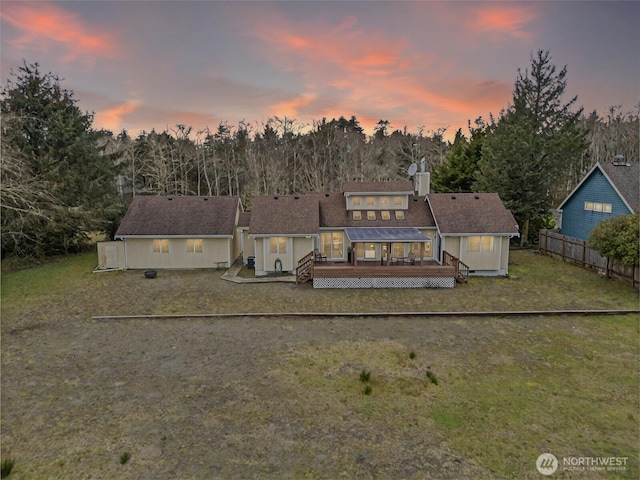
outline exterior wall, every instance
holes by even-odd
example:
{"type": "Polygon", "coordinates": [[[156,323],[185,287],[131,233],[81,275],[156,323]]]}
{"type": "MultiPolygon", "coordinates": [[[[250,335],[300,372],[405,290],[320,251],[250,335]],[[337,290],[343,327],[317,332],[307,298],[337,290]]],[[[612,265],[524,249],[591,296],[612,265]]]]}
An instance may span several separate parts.
{"type": "Polygon", "coordinates": [[[275,263],[278,258],[282,263],[282,272],[294,272],[297,266],[299,260],[314,250],[314,242],[313,238],[299,237],[286,237],[286,253],[270,253],[270,237],[260,238],[255,238],[255,272],[256,276],[265,275],[269,273],[275,272],[275,263]]]}
{"type": "Polygon", "coordinates": [[[469,252],[469,237],[454,237],[452,236],[443,238],[443,251],[447,251],[451,254],[457,257],[469,267],[471,274],[480,275],[506,275],[508,271],[509,245],[509,238],[502,236],[493,236],[494,247],[492,252],[469,252]]]}
{"type": "Polygon", "coordinates": [[[244,264],[247,264],[247,260],[249,256],[255,257],[255,244],[254,240],[249,238],[249,234],[248,229],[239,229],[237,233],[240,239],[241,245],[240,249],[242,253],[243,261],[244,264]]]}
{"type": "Polygon", "coordinates": [[[97,270],[123,269],[126,268],[124,249],[124,242],[120,241],[111,241],[107,242],[97,242],[98,262],[97,270]]]}
{"type": "Polygon", "coordinates": [[[124,240],[127,263],[127,268],[136,269],[156,268],[161,269],[217,268],[219,262],[225,262],[226,266],[230,266],[233,260],[231,256],[232,252],[232,239],[223,238],[219,239],[203,239],[202,253],[192,253],[186,251],[186,238],[169,238],[169,246],[168,253],[154,253],[153,248],[153,239],[143,238],[130,238],[124,240]]]}
{"type": "Polygon", "coordinates": [[[566,202],[563,207],[561,224],[562,234],[581,239],[587,240],[592,229],[602,221],[620,215],[628,215],[632,213],[627,207],[601,171],[597,167],[585,181],[566,202]],[[584,210],[584,201],[591,201],[612,204],[612,213],[589,211],[584,210]]]}

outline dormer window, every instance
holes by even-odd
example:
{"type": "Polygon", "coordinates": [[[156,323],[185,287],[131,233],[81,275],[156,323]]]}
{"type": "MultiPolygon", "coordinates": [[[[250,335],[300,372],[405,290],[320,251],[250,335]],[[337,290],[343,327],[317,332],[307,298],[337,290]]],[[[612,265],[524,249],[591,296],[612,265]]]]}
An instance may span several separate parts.
{"type": "Polygon", "coordinates": [[[390,220],[390,211],[386,210],[382,210],[384,211],[381,211],[381,216],[382,220],[390,220]]]}
{"type": "Polygon", "coordinates": [[[353,198],[352,202],[353,206],[360,206],[361,204],[361,198],[359,197],[353,197],[353,198]]]}
{"type": "Polygon", "coordinates": [[[401,207],[403,204],[403,198],[401,197],[396,196],[394,199],[394,205],[397,207],[401,207]]]}
{"type": "Polygon", "coordinates": [[[367,211],[367,220],[376,220],[376,212],[374,211],[367,211]]]}
{"type": "Polygon", "coordinates": [[[389,203],[389,198],[387,197],[380,197],[380,206],[384,207],[388,207],[389,203]]]}
{"type": "Polygon", "coordinates": [[[353,220],[361,220],[362,218],[362,212],[358,210],[354,211],[353,212],[353,220]]]}
{"type": "Polygon", "coordinates": [[[404,220],[405,218],[404,211],[400,210],[396,210],[395,212],[395,216],[396,220],[404,220]]]}
{"type": "Polygon", "coordinates": [[[375,198],[373,197],[368,197],[367,196],[366,201],[367,206],[374,206],[375,204],[375,198]]]}

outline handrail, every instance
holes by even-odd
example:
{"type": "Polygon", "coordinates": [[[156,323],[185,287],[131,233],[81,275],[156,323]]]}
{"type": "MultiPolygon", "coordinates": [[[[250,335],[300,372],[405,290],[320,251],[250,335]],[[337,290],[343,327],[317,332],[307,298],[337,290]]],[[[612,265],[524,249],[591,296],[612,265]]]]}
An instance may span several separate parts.
{"type": "Polygon", "coordinates": [[[313,278],[313,272],[314,260],[315,256],[313,251],[301,259],[300,259],[296,268],[296,284],[304,283],[313,278]]]}
{"type": "Polygon", "coordinates": [[[467,282],[469,274],[470,267],[463,262],[459,259],[448,252],[444,250],[443,255],[443,265],[454,266],[456,273],[456,279],[461,282],[467,282]]]}

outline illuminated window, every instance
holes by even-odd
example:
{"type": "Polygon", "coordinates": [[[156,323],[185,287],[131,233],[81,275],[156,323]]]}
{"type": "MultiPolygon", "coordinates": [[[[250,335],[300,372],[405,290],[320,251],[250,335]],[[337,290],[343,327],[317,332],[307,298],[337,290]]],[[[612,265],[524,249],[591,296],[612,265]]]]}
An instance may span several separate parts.
{"type": "Polygon", "coordinates": [[[275,254],[282,254],[286,253],[286,237],[270,237],[270,253],[275,254]]]}
{"type": "Polygon", "coordinates": [[[376,212],[374,211],[367,211],[367,220],[376,220],[376,212]]]}
{"type": "Polygon", "coordinates": [[[352,202],[353,206],[360,206],[361,204],[361,198],[359,197],[353,197],[353,198],[352,202]]]}
{"type": "Polygon", "coordinates": [[[367,206],[374,206],[375,204],[375,198],[373,197],[368,197],[367,196],[366,201],[367,206]]]}
{"type": "Polygon", "coordinates": [[[353,220],[361,220],[362,218],[362,212],[360,211],[353,211],[353,220]]]}
{"type": "Polygon", "coordinates": [[[381,216],[382,220],[390,220],[390,212],[387,210],[383,210],[385,211],[381,211],[381,216]]]}
{"type": "Polygon", "coordinates": [[[597,212],[602,212],[603,208],[603,204],[600,202],[594,202],[593,205],[593,210],[597,212]]]}
{"type": "Polygon", "coordinates": [[[606,203],[604,203],[603,206],[603,212],[606,213],[612,213],[612,204],[606,203]]]}
{"type": "Polygon", "coordinates": [[[376,248],[375,244],[365,244],[364,251],[364,258],[367,259],[375,259],[376,257],[376,248]]]}
{"type": "Polygon", "coordinates": [[[395,216],[396,220],[404,220],[405,218],[404,211],[398,210],[395,211],[395,216]]]}
{"type": "Polygon", "coordinates": [[[397,258],[401,258],[405,256],[405,247],[403,243],[393,243],[392,246],[392,256],[397,258]]]}
{"type": "Polygon", "coordinates": [[[202,239],[187,239],[186,243],[187,245],[187,252],[190,253],[202,253],[202,249],[203,243],[202,239]]]}
{"type": "Polygon", "coordinates": [[[166,239],[154,239],[153,242],[153,252],[156,253],[168,253],[169,251],[169,241],[166,239]]]}
{"type": "Polygon", "coordinates": [[[386,207],[389,205],[389,198],[387,197],[380,197],[380,205],[386,207]]]}
{"type": "Polygon", "coordinates": [[[468,252],[493,252],[494,248],[494,236],[470,236],[468,239],[468,252]]]}
{"type": "Polygon", "coordinates": [[[343,259],[343,249],[344,239],[343,232],[323,232],[321,235],[321,253],[325,255],[329,258],[338,259],[343,259]]]}
{"type": "Polygon", "coordinates": [[[584,209],[589,211],[593,210],[593,202],[589,201],[585,201],[584,205],[584,209]]]}
{"type": "MultiPolygon", "coordinates": [[[[432,257],[432,241],[427,241],[423,243],[423,258],[428,258],[432,257]]],[[[420,253],[420,243],[412,243],[410,249],[410,251],[416,255],[419,259],[420,253]]]]}
{"type": "Polygon", "coordinates": [[[401,197],[395,197],[394,200],[394,205],[397,206],[402,206],[403,204],[403,198],[401,197]]]}

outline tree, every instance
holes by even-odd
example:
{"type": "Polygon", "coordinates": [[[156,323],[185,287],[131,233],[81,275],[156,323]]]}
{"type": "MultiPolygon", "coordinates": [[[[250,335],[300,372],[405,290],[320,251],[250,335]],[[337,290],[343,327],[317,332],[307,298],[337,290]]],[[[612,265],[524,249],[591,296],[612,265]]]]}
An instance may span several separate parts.
{"type": "Polygon", "coordinates": [[[51,73],[41,74],[38,64],[25,63],[12,72],[1,93],[3,168],[2,187],[7,181],[14,191],[30,191],[36,185],[43,194],[25,196],[17,203],[12,203],[3,191],[2,218],[2,254],[43,255],[77,251],[86,240],[88,232],[109,230],[108,222],[114,220],[112,213],[120,208],[115,202],[116,194],[113,184],[115,173],[112,157],[101,151],[101,139],[109,133],[91,130],[92,115],[79,109],[71,92],[62,88],[58,77],[51,73]],[[38,215],[25,214],[25,206],[30,210],[32,205],[38,215]],[[44,221],[26,221],[28,216],[31,220],[38,218],[44,221]],[[23,210],[19,216],[16,208],[23,210]]]}
{"type": "Polygon", "coordinates": [[[522,246],[528,242],[531,222],[544,222],[555,202],[565,192],[562,188],[574,162],[579,162],[585,147],[585,132],[578,123],[583,110],[571,111],[578,97],[574,97],[564,104],[562,98],[566,89],[566,65],[558,73],[548,51],[539,50],[531,59],[531,70],[518,71],[513,96],[513,104],[501,112],[499,121],[491,126],[492,132],[488,135],[483,148],[478,177],[475,187],[480,191],[493,191],[499,193],[506,206],[511,209],[520,226],[522,246]]]}
{"type": "Polygon", "coordinates": [[[588,246],[599,252],[602,256],[615,259],[626,265],[637,265],[639,262],[640,240],[639,229],[639,215],[637,213],[632,215],[617,216],[599,223],[591,232],[588,242],[588,246]]]}

